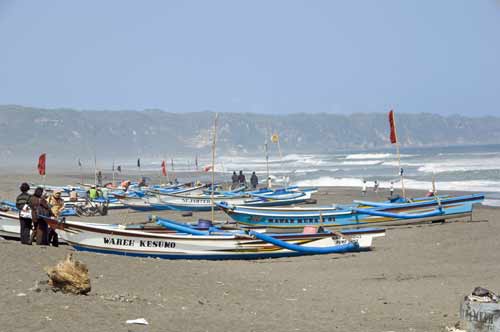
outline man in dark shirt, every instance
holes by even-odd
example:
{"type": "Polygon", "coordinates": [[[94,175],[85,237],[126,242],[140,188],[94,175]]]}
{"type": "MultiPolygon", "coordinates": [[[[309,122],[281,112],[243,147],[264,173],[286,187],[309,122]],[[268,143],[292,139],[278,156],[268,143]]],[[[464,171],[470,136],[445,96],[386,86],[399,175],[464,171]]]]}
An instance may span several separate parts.
{"type": "Polygon", "coordinates": [[[251,182],[252,189],[256,189],[258,184],[258,177],[256,175],[255,171],[254,171],[251,176],[250,182],[251,182]]]}
{"type": "Polygon", "coordinates": [[[232,189],[236,189],[238,186],[238,176],[235,171],[233,171],[232,180],[231,190],[232,189]]]}
{"type": "Polygon", "coordinates": [[[31,237],[30,233],[32,228],[31,206],[31,195],[27,192],[30,190],[30,186],[26,183],[22,183],[20,187],[21,193],[16,199],[16,206],[19,211],[20,229],[20,240],[22,244],[31,245],[31,237]]]}
{"type": "Polygon", "coordinates": [[[246,180],[245,176],[242,171],[241,169],[239,172],[238,178],[238,182],[240,186],[246,186],[246,180]]]}

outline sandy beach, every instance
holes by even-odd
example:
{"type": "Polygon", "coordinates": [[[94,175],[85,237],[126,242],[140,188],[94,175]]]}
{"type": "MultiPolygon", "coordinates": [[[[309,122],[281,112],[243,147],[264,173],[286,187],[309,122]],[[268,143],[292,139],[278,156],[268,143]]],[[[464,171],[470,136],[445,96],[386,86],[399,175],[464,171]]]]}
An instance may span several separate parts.
{"type": "MultiPolygon", "coordinates": [[[[76,252],[73,256],[88,265],[93,289],[88,296],[75,296],[52,292],[42,285],[37,292],[35,285],[47,280],[44,268],[55,264],[73,250],[69,246],[51,247],[24,246],[14,241],[0,241],[1,270],[0,289],[0,331],[290,331],[443,331],[446,326],[452,326],[458,321],[460,300],[477,285],[496,291],[500,281],[499,251],[500,209],[477,205],[472,221],[462,220],[440,224],[409,226],[389,229],[385,238],[375,239],[373,251],[340,255],[329,255],[250,261],[201,261],[144,259],[76,252]],[[126,325],[125,320],[143,318],[150,322],[148,326],[126,325]]],[[[360,188],[322,188],[315,197],[319,204],[347,203],[360,198],[360,188]]],[[[37,181],[38,177],[4,172],[0,194],[1,199],[15,199],[21,181],[37,181]]],[[[85,221],[111,223],[144,221],[148,214],[121,210],[104,217],[86,218],[85,221]]],[[[58,176],[51,175],[46,182],[54,185],[76,183],[79,175],[61,172],[58,176]]],[[[175,212],[162,212],[161,215],[185,222],[207,217],[208,213],[194,213],[193,217],[186,218],[175,212]]],[[[378,193],[369,192],[366,199],[383,200],[388,194],[387,188],[378,193]]],[[[217,212],[217,220],[228,219],[222,212],[217,212]]],[[[424,192],[410,191],[411,196],[419,196],[424,192]]]]}

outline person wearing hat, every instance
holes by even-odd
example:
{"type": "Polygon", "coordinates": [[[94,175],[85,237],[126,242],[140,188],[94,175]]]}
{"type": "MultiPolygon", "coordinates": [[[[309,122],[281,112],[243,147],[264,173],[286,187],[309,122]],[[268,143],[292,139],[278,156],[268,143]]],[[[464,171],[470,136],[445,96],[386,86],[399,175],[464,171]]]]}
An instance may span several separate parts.
{"type": "Polygon", "coordinates": [[[31,230],[33,226],[32,222],[31,202],[31,195],[27,192],[30,190],[30,186],[26,183],[22,183],[20,187],[21,194],[16,198],[16,206],[19,211],[20,229],[20,240],[22,244],[31,245],[31,230]]]}
{"type": "Polygon", "coordinates": [[[55,191],[49,198],[48,203],[53,214],[55,218],[59,218],[61,214],[64,209],[64,201],[61,197],[61,192],[59,191],[55,191]]]}
{"type": "MultiPolygon", "coordinates": [[[[53,216],[57,219],[59,219],[63,210],[64,210],[64,201],[61,196],[61,192],[59,191],[55,191],[49,198],[48,203],[50,207],[53,216]]],[[[52,244],[53,246],[57,247],[59,243],[58,240],[58,235],[55,230],[51,227],[49,227],[48,234],[48,242],[52,244]]]]}

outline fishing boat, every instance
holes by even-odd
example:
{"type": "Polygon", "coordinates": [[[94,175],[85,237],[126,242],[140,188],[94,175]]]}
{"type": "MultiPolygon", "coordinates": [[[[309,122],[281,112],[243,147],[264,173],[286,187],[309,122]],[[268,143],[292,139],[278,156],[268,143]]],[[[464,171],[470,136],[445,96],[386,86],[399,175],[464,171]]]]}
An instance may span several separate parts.
{"type": "MultiPolygon", "coordinates": [[[[0,200],[0,207],[1,207],[5,210],[14,212],[15,214],[19,213],[19,211],[16,206],[15,202],[10,201],[6,200],[2,200],[1,202],[0,200]]],[[[77,214],[75,209],[73,206],[69,206],[65,204],[64,207],[65,207],[61,213],[61,216],[76,216],[77,214]]]]}
{"type": "Polygon", "coordinates": [[[212,227],[208,230],[199,230],[184,224],[161,218],[156,218],[157,224],[176,232],[157,233],[139,230],[122,229],[105,225],[93,224],[70,221],[61,222],[53,219],[46,219],[50,226],[65,232],[64,239],[77,250],[129,256],[163,258],[168,259],[207,259],[211,260],[232,259],[249,259],[270,258],[322,254],[337,254],[367,250],[371,247],[373,238],[385,235],[384,229],[353,230],[342,233],[333,232],[274,234],[238,230],[227,231],[212,227]]]}
{"type": "Polygon", "coordinates": [[[18,214],[11,211],[9,212],[0,211],[0,237],[11,239],[20,239],[20,225],[19,218],[18,214]]]}
{"type": "MultiPolygon", "coordinates": [[[[234,193],[230,195],[224,194],[209,195],[205,194],[200,195],[176,194],[157,196],[148,196],[141,199],[129,200],[121,201],[131,209],[143,211],[165,210],[186,211],[211,211],[214,202],[215,204],[223,202],[234,205],[245,206],[282,206],[296,204],[304,202],[310,199],[313,193],[317,192],[317,188],[311,188],[302,190],[296,189],[291,190],[283,189],[272,191],[268,190],[256,193],[244,192],[234,193]]],[[[217,209],[217,205],[213,206],[217,209]]]]}
{"type": "Polygon", "coordinates": [[[232,205],[226,202],[218,202],[217,205],[234,220],[241,225],[249,227],[263,227],[289,229],[298,228],[310,225],[319,225],[332,228],[337,227],[366,227],[374,224],[385,225],[394,225],[443,220],[471,216],[474,204],[484,201],[484,194],[472,194],[461,196],[431,197],[419,198],[411,201],[397,202],[357,202],[352,205],[340,206],[304,207],[274,208],[243,206],[232,205]]]}
{"type": "MultiPolygon", "coordinates": [[[[4,211],[0,211],[0,237],[7,239],[13,239],[17,240],[20,239],[20,224],[19,217],[18,213],[11,211],[6,212],[4,211]]],[[[63,230],[58,231],[59,239],[59,243],[65,243],[64,239],[66,235],[63,230]]]]}

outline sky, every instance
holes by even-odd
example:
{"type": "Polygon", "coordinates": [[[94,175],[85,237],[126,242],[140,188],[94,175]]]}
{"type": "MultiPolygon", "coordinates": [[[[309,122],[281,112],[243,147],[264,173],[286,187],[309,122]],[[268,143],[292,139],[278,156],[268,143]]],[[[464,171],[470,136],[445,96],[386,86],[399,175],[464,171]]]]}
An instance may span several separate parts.
{"type": "Polygon", "coordinates": [[[384,112],[393,107],[398,112],[423,112],[472,116],[500,114],[500,0],[359,0],[355,1],[325,0],[259,0],[161,1],[96,0],[74,1],[61,0],[29,1],[0,0],[0,104],[12,104],[48,108],[70,108],[96,110],[138,110],[155,108],[173,112],[193,112],[198,111],[275,113],[318,112],[347,114],[355,112],[384,112]]]}

